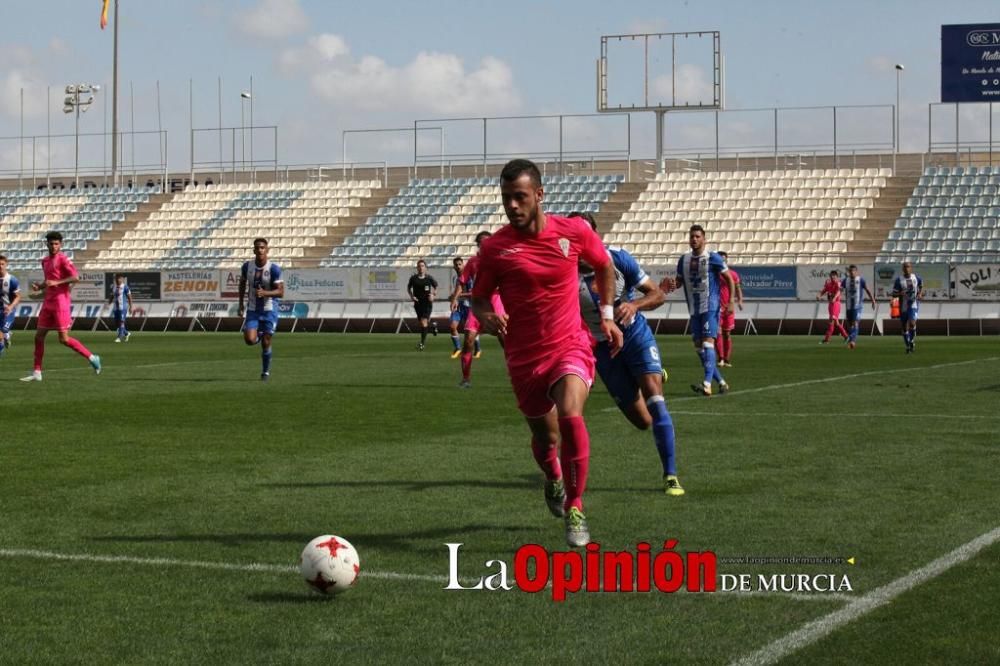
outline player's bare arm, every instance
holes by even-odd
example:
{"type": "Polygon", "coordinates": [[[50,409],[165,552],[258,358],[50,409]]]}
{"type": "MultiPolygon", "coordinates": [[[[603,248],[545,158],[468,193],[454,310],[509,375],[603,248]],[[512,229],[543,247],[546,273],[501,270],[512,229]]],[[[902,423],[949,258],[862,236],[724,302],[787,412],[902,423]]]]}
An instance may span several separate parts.
{"type": "Polygon", "coordinates": [[[617,356],[623,345],[623,336],[621,331],[615,323],[613,308],[615,285],[615,273],[613,265],[609,260],[604,266],[595,268],[595,278],[594,283],[600,296],[601,312],[601,330],[607,340],[611,350],[611,357],[617,356]]]}
{"type": "Polygon", "coordinates": [[[245,309],[245,300],[247,284],[246,278],[241,275],[238,286],[238,298],[239,302],[238,311],[238,316],[243,316],[245,309]]]}
{"type": "Polygon", "coordinates": [[[458,298],[463,296],[462,285],[461,280],[457,280],[454,288],[448,298],[450,305],[451,312],[457,310],[458,304],[458,298]]]}
{"type": "Polygon", "coordinates": [[[475,317],[479,320],[480,326],[482,331],[495,336],[507,334],[507,325],[509,317],[505,314],[497,314],[493,309],[492,303],[490,298],[477,297],[472,296],[472,307],[475,317]]]}
{"type": "MultiPolygon", "coordinates": [[[[736,284],[729,270],[721,272],[722,279],[726,281],[728,285],[730,294],[736,294],[736,284]]],[[[729,302],[726,307],[728,313],[734,313],[734,299],[730,298],[729,302]]]]}
{"type": "Polygon", "coordinates": [[[630,302],[622,302],[615,310],[615,320],[626,326],[630,326],[637,312],[653,310],[662,305],[666,299],[666,294],[648,278],[635,287],[644,295],[630,302]]]}
{"type": "Polygon", "coordinates": [[[735,282],[736,289],[735,293],[736,297],[736,303],[738,308],[742,311],[744,306],[743,293],[741,282],[735,282]]]}

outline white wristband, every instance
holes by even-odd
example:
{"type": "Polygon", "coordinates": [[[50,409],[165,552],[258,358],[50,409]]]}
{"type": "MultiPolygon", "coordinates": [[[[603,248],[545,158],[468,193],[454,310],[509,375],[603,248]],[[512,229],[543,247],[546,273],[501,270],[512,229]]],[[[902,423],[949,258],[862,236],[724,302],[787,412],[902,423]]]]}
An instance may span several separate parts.
{"type": "Polygon", "coordinates": [[[601,305],[600,307],[601,315],[602,320],[614,320],[614,307],[611,305],[601,305]]]}

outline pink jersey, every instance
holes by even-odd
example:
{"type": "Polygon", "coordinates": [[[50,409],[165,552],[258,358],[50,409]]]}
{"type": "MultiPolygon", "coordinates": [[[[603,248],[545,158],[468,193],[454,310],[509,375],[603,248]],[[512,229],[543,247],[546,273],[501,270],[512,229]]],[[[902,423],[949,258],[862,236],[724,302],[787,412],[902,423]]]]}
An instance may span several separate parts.
{"type": "Polygon", "coordinates": [[[829,301],[839,303],[841,294],[841,284],[839,280],[833,279],[828,279],[825,283],[819,295],[827,295],[829,301]]]}
{"type": "MultiPolygon", "coordinates": [[[[724,312],[726,309],[725,307],[730,303],[731,297],[728,281],[724,280],[719,280],[720,307],[720,312],[724,312]]],[[[735,285],[740,285],[740,278],[737,272],[730,268],[728,271],[732,277],[735,285]]]]}
{"type": "Polygon", "coordinates": [[[611,261],[600,238],[583,219],[546,215],[546,224],[538,235],[521,232],[508,224],[483,243],[479,254],[478,273],[473,289],[473,297],[487,299],[497,288],[509,316],[505,346],[508,368],[514,370],[536,365],[556,357],[568,348],[583,345],[592,346],[592,338],[580,313],[579,296],[578,257],[595,268],[604,268],[611,261]]]}
{"type": "MultiPolygon", "coordinates": [[[[44,280],[61,280],[76,276],[77,272],[71,260],[65,254],[59,253],[54,256],[47,256],[41,260],[44,280]]],[[[45,288],[43,307],[66,309],[70,308],[70,284],[63,284],[58,286],[45,288]]]]}

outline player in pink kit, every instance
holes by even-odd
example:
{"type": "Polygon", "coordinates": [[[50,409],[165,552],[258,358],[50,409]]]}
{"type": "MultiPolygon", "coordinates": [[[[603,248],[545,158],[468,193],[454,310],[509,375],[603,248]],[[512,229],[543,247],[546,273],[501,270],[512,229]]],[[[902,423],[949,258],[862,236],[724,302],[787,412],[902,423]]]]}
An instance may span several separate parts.
{"type": "MultiPolygon", "coordinates": [[[[468,313],[465,324],[465,334],[461,357],[462,380],[459,385],[460,388],[471,388],[471,369],[476,341],[480,332],[480,323],[473,312],[468,313]]],[[[480,255],[476,253],[465,265],[459,279],[459,286],[460,294],[465,293],[471,294],[479,268],[480,255]]],[[[501,316],[506,314],[498,292],[494,291],[491,297],[491,305],[493,312],[501,316]]],[[[482,231],[476,234],[475,241],[477,248],[481,248],[482,243],[493,234],[488,231],[482,231]]],[[[498,338],[502,347],[504,344],[503,335],[499,333],[498,338]]]]}
{"type": "Polygon", "coordinates": [[[829,320],[827,329],[824,337],[820,344],[827,344],[836,328],[845,341],[850,337],[840,321],[840,311],[842,291],[842,286],[837,269],[830,272],[830,277],[825,283],[817,297],[817,300],[821,300],[825,296],[829,302],[828,307],[829,320]]]}
{"type": "Polygon", "coordinates": [[[544,214],[542,207],[544,192],[538,167],[528,160],[516,159],[504,166],[500,178],[502,201],[509,222],[480,247],[478,275],[473,290],[472,307],[483,332],[505,335],[505,359],[516,399],[531,431],[533,455],[546,477],[545,499],[551,513],[565,518],[567,544],[582,547],[591,541],[582,503],[589,465],[589,437],[582,413],[595,374],[594,341],[581,315],[579,301],[578,259],[582,259],[595,270],[595,291],[600,294],[601,328],[615,356],[623,345],[622,333],[613,321],[615,273],[602,241],[585,220],[544,214]],[[494,312],[490,297],[497,288],[508,314],[494,312]]]}
{"type": "MultiPolygon", "coordinates": [[[[735,288],[735,295],[731,294],[728,281],[724,280],[719,282],[720,302],[720,337],[718,342],[719,366],[724,367],[731,367],[732,339],[731,335],[735,327],[735,313],[730,304],[732,300],[742,312],[743,307],[743,295],[740,278],[737,272],[730,267],[728,272],[732,276],[735,288]]],[[[728,256],[726,252],[717,252],[728,265],[728,256]]]]}
{"type": "Polygon", "coordinates": [[[31,284],[33,292],[44,292],[44,301],[38,316],[34,353],[34,369],[31,375],[24,377],[21,381],[42,381],[42,363],[45,346],[45,339],[49,330],[57,330],[60,342],[88,359],[96,374],[100,374],[101,370],[100,358],[89,351],[82,343],[67,334],[72,322],[70,294],[71,286],[79,281],[77,271],[69,258],[61,252],[62,234],[53,231],[45,235],[49,256],[42,259],[44,282],[31,284]]]}

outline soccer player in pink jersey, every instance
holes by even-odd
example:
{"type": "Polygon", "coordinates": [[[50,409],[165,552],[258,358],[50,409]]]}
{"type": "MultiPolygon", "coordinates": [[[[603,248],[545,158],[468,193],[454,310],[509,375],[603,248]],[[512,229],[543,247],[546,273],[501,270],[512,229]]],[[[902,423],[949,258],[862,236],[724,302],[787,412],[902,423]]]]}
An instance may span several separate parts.
{"type": "Polygon", "coordinates": [[[533,456],[545,475],[545,501],[553,515],[565,517],[567,544],[579,548],[591,542],[582,502],[588,472],[590,444],[583,411],[595,373],[594,340],[582,318],[579,303],[578,262],[581,258],[595,270],[595,292],[599,294],[601,317],[600,327],[615,356],[621,349],[624,337],[614,321],[615,272],[601,240],[584,219],[547,215],[543,210],[544,191],[538,166],[527,160],[517,159],[505,164],[500,177],[502,201],[509,223],[481,245],[477,278],[473,290],[472,308],[483,332],[505,335],[505,357],[517,403],[531,431],[533,456]],[[498,289],[507,314],[495,312],[490,298],[498,289]]]}
{"type": "Polygon", "coordinates": [[[42,259],[44,281],[32,283],[33,293],[44,292],[44,301],[38,316],[34,352],[34,368],[32,374],[22,378],[22,381],[42,381],[42,363],[45,347],[45,339],[49,330],[57,330],[60,342],[87,359],[97,375],[101,373],[101,362],[99,357],[91,353],[82,343],[67,334],[72,322],[70,292],[71,286],[79,281],[78,273],[68,256],[61,253],[62,241],[61,233],[53,231],[46,234],[46,243],[49,255],[42,259]]]}
{"type": "Polygon", "coordinates": [[[842,288],[838,270],[831,270],[830,276],[817,296],[817,300],[821,300],[825,295],[828,301],[828,313],[829,317],[828,326],[824,337],[820,344],[827,344],[836,328],[845,341],[850,337],[840,321],[840,309],[842,292],[842,288]]]}
{"type": "MultiPolygon", "coordinates": [[[[474,354],[480,331],[480,323],[473,312],[468,312],[465,321],[465,334],[463,347],[461,353],[461,361],[462,379],[459,388],[471,388],[471,368],[473,359],[478,353],[474,354]]],[[[480,257],[477,252],[464,266],[456,287],[457,293],[471,294],[479,268],[480,257]]],[[[498,292],[494,291],[491,297],[491,310],[502,317],[506,313],[498,292]]],[[[478,233],[475,238],[476,248],[481,248],[483,242],[492,236],[491,232],[485,230],[478,233]]],[[[503,334],[499,334],[498,338],[502,347],[504,343],[503,334]]]]}
{"type": "MultiPolygon", "coordinates": [[[[728,272],[733,279],[735,294],[731,293],[728,281],[720,281],[719,287],[720,291],[720,333],[718,353],[719,357],[718,365],[722,367],[733,367],[730,360],[732,349],[732,332],[735,328],[735,313],[729,303],[734,300],[737,307],[742,311],[743,307],[743,295],[740,278],[737,272],[730,267],[728,272]]],[[[728,256],[726,252],[720,251],[718,253],[728,265],[728,256]]]]}

